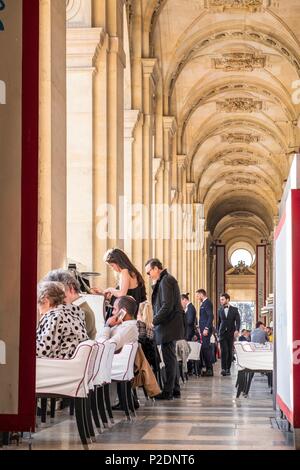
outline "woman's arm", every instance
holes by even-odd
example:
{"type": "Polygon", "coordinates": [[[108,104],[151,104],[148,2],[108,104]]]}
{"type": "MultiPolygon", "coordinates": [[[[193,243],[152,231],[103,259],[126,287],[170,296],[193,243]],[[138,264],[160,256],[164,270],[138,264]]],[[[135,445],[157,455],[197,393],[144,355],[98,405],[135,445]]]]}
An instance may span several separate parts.
{"type": "Polygon", "coordinates": [[[119,284],[120,288],[119,289],[109,288],[105,290],[105,293],[110,293],[114,296],[117,297],[121,297],[127,294],[129,288],[130,282],[130,275],[127,269],[123,269],[120,274],[120,280],[119,284]]]}

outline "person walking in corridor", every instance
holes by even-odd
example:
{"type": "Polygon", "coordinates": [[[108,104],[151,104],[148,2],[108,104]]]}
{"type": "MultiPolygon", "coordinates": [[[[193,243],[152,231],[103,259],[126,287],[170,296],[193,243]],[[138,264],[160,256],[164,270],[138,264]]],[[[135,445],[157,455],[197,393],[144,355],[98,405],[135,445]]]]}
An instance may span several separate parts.
{"type": "Polygon", "coordinates": [[[222,365],[221,375],[225,376],[231,374],[230,371],[232,360],[232,352],[233,348],[234,336],[239,334],[240,326],[241,321],[239,312],[237,308],[230,305],[230,298],[229,294],[225,293],[220,296],[220,302],[221,306],[218,313],[218,328],[221,351],[221,367],[222,365]]]}
{"type": "Polygon", "coordinates": [[[212,333],[213,323],[213,307],[212,303],[208,297],[206,292],[203,288],[196,291],[196,298],[201,301],[200,313],[199,324],[200,331],[202,338],[202,346],[201,350],[202,356],[206,367],[206,371],[202,371],[202,376],[209,377],[213,376],[213,371],[210,341],[212,333]]]}
{"type": "Polygon", "coordinates": [[[176,354],[176,340],[184,339],[185,335],[184,322],[184,312],[181,303],[180,291],[177,280],[164,269],[161,262],[154,258],[147,261],[145,265],[146,273],[151,279],[153,283],[152,303],[153,307],[153,322],[155,329],[155,338],[158,345],[161,345],[163,360],[165,364],[166,380],[162,393],[154,398],[169,400],[175,397],[180,398],[179,371],[176,354]]]}

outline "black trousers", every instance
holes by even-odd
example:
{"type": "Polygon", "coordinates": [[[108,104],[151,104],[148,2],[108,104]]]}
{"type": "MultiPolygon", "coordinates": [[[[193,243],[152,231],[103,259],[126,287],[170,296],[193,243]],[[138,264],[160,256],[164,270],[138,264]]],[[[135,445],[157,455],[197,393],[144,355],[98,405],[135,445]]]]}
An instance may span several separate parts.
{"type": "Polygon", "coordinates": [[[171,341],[173,342],[165,343],[161,344],[163,358],[164,364],[165,362],[166,381],[164,385],[164,392],[173,396],[173,393],[180,392],[179,377],[179,369],[177,361],[176,352],[176,341],[171,341]]]}
{"type": "Polygon", "coordinates": [[[226,370],[230,370],[232,361],[232,352],[233,348],[234,336],[233,335],[229,335],[220,339],[221,355],[221,365],[222,369],[226,370]]]}
{"type": "Polygon", "coordinates": [[[203,335],[203,331],[201,331],[202,337],[202,348],[201,346],[203,360],[206,367],[206,370],[212,369],[213,368],[212,363],[211,351],[210,342],[211,334],[209,334],[206,336],[203,335]]]}

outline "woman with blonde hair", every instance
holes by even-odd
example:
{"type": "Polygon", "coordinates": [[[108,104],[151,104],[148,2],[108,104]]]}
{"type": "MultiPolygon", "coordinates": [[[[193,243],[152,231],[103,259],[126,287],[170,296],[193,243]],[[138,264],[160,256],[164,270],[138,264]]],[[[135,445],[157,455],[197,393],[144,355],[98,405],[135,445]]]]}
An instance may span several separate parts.
{"type": "Polygon", "coordinates": [[[146,338],[153,340],[154,336],[153,315],[152,305],[147,301],[143,301],[145,302],[140,303],[137,316],[137,322],[139,333],[139,339],[142,342],[143,339],[146,338]]]}

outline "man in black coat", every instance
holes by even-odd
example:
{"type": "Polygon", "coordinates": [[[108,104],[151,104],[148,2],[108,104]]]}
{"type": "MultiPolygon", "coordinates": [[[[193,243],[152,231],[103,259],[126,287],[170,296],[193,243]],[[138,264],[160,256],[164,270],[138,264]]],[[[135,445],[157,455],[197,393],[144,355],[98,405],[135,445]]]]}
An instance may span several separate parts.
{"type": "Polygon", "coordinates": [[[181,303],[182,307],[185,312],[185,339],[188,341],[192,341],[194,337],[197,333],[196,326],[196,309],[189,299],[189,293],[185,293],[187,294],[181,294],[181,303]]]}
{"type": "Polygon", "coordinates": [[[177,280],[164,269],[161,262],[157,259],[150,259],[145,265],[146,273],[154,283],[152,297],[153,315],[154,313],[153,323],[155,327],[155,338],[158,345],[161,345],[163,360],[165,364],[166,377],[163,392],[154,398],[158,399],[172,399],[173,397],[180,397],[179,373],[176,355],[176,340],[184,339],[184,312],[181,305],[180,291],[177,280]]]}
{"type": "Polygon", "coordinates": [[[222,369],[221,373],[223,376],[230,375],[230,371],[232,360],[232,352],[233,348],[234,336],[239,334],[240,326],[241,321],[239,312],[237,308],[230,305],[230,297],[226,292],[220,296],[220,302],[221,306],[218,312],[218,328],[221,351],[221,365],[222,369]]]}
{"type": "Polygon", "coordinates": [[[206,371],[203,371],[201,375],[209,377],[214,375],[213,374],[212,358],[211,354],[210,341],[212,333],[213,323],[213,307],[212,302],[208,299],[206,291],[204,289],[200,289],[196,291],[196,296],[201,302],[199,322],[199,326],[202,338],[202,344],[201,351],[204,362],[206,367],[206,371]]]}

